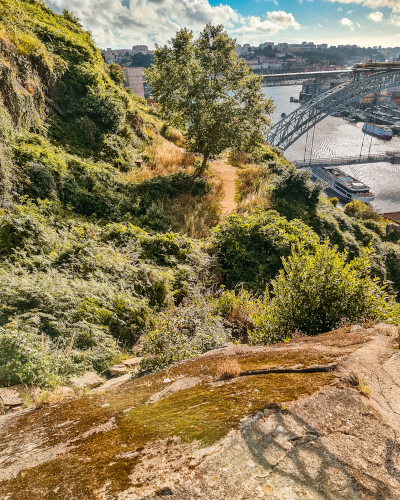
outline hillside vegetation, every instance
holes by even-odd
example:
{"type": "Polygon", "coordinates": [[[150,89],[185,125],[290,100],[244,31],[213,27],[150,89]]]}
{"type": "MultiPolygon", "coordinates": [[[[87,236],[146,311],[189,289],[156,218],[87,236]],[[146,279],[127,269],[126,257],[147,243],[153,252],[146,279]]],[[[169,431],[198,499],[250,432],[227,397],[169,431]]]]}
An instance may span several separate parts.
{"type": "Polygon", "coordinates": [[[207,169],[199,176],[200,159],[186,153],[184,134],[162,121],[145,102],[123,87],[121,70],[117,65],[106,66],[90,35],[69,11],[58,16],[40,0],[0,0],[0,368],[0,382],[3,386],[21,382],[48,387],[64,384],[68,378],[90,369],[101,373],[125,356],[140,352],[144,356],[141,371],[158,369],[240,338],[263,344],[288,339],[296,329],[308,335],[328,330],[345,321],[377,320],[397,323],[400,315],[394,292],[400,289],[400,246],[385,236],[385,223],[377,215],[353,206],[342,212],[320,196],[322,187],[309,181],[309,173],[296,170],[277,150],[253,143],[247,154],[233,150],[232,159],[239,163],[238,212],[220,221],[221,184],[207,169]],[[380,281],[391,280],[386,288],[380,281]],[[139,169],[134,162],[144,160],[139,169]]]}

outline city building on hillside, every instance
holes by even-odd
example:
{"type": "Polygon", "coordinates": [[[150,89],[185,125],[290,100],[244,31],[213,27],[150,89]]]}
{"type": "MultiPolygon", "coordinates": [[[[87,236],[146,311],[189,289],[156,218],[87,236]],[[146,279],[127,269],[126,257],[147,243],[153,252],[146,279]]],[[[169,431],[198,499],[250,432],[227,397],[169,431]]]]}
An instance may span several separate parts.
{"type": "Polygon", "coordinates": [[[275,47],[275,43],[273,42],[267,42],[259,44],[259,49],[263,49],[269,47],[269,45],[272,49],[273,48],[275,47]]]}
{"type": "Polygon", "coordinates": [[[132,89],[137,96],[144,98],[144,91],[143,72],[143,68],[132,67],[122,67],[125,74],[125,79],[124,86],[132,89]]]}
{"type": "Polygon", "coordinates": [[[240,55],[245,54],[247,53],[249,48],[250,48],[250,44],[246,44],[240,45],[239,43],[237,50],[236,48],[236,53],[240,55]]]}
{"type": "Polygon", "coordinates": [[[140,53],[147,54],[149,51],[148,46],[144,45],[136,45],[132,47],[132,51],[131,52],[132,54],[136,54],[140,53]]]}
{"type": "Polygon", "coordinates": [[[289,45],[288,43],[279,43],[277,46],[278,51],[286,51],[288,49],[289,45]]]}
{"type": "Polygon", "coordinates": [[[328,44],[318,44],[317,47],[318,49],[322,49],[323,50],[328,49],[328,44]]]}

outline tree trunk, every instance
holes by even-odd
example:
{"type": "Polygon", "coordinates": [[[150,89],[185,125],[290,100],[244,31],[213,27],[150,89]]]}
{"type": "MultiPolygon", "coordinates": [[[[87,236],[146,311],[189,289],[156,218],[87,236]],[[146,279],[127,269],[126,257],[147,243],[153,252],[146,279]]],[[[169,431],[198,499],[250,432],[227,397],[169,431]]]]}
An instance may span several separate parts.
{"type": "Polygon", "coordinates": [[[199,176],[203,176],[205,171],[208,158],[208,153],[203,155],[203,161],[199,170],[199,176]]]}

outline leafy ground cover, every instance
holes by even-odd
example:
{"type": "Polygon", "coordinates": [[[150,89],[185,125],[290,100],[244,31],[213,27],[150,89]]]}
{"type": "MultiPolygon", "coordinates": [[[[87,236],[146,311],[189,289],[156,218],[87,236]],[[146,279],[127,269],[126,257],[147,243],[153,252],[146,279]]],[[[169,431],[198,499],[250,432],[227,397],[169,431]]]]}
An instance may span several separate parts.
{"type": "MultiPolygon", "coordinates": [[[[90,35],[70,12],[57,15],[40,0],[0,0],[0,201],[0,383],[5,384],[25,383],[53,387],[89,369],[102,373],[122,357],[140,351],[145,357],[140,371],[157,370],[223,345],[233,339],[261,344],[290,339],[294,331],[313,334],[337,327],[340,322],[377,320],[395,323],[400,318],[394,293],[400,289],[400,248],[395,234],[386,237],[385,220],[364,206],[350,204],[343,213],[321,195],[323,185],[310,183],[308,172],[296,170],[276,148],[252,145],[247,152],[231,150],[231,162],[238,167],[237,212],[221,220],[221,184],[199,159],[185,152],[185,134],[165,123],[139,98],[123,86],[121,69],[116,65],[106,66],[90,35]],[[135,160],[143,160],[143,167],[137,168],[135,160]]],[[[231,54],[235,43],[222,35],[231,54]]]]}

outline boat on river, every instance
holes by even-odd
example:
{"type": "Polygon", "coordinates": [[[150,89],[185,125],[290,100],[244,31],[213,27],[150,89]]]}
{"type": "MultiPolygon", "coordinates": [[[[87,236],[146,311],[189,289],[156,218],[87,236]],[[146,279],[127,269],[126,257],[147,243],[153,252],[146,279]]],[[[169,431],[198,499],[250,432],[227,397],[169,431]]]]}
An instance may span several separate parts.
{"type": "Polygon", "coordinates": [[[370,123],[365,123],[363,126],[363,132],[378,138],[384,140],[388,141],[392,139],[393,135],[393,132],[391,128],[383,126],[370,123]]]}
{"type": "Polygon", "coordinates": [[[372,202],[376,197],[370,192],[370,188],[366,185],[353,177],[345,173],[337,167],[323,167],[313,166],[311,168],[313,176],[328,184],[328,187],[340,196],[350,201],[354,199],[367,203],[372,202]]]}

